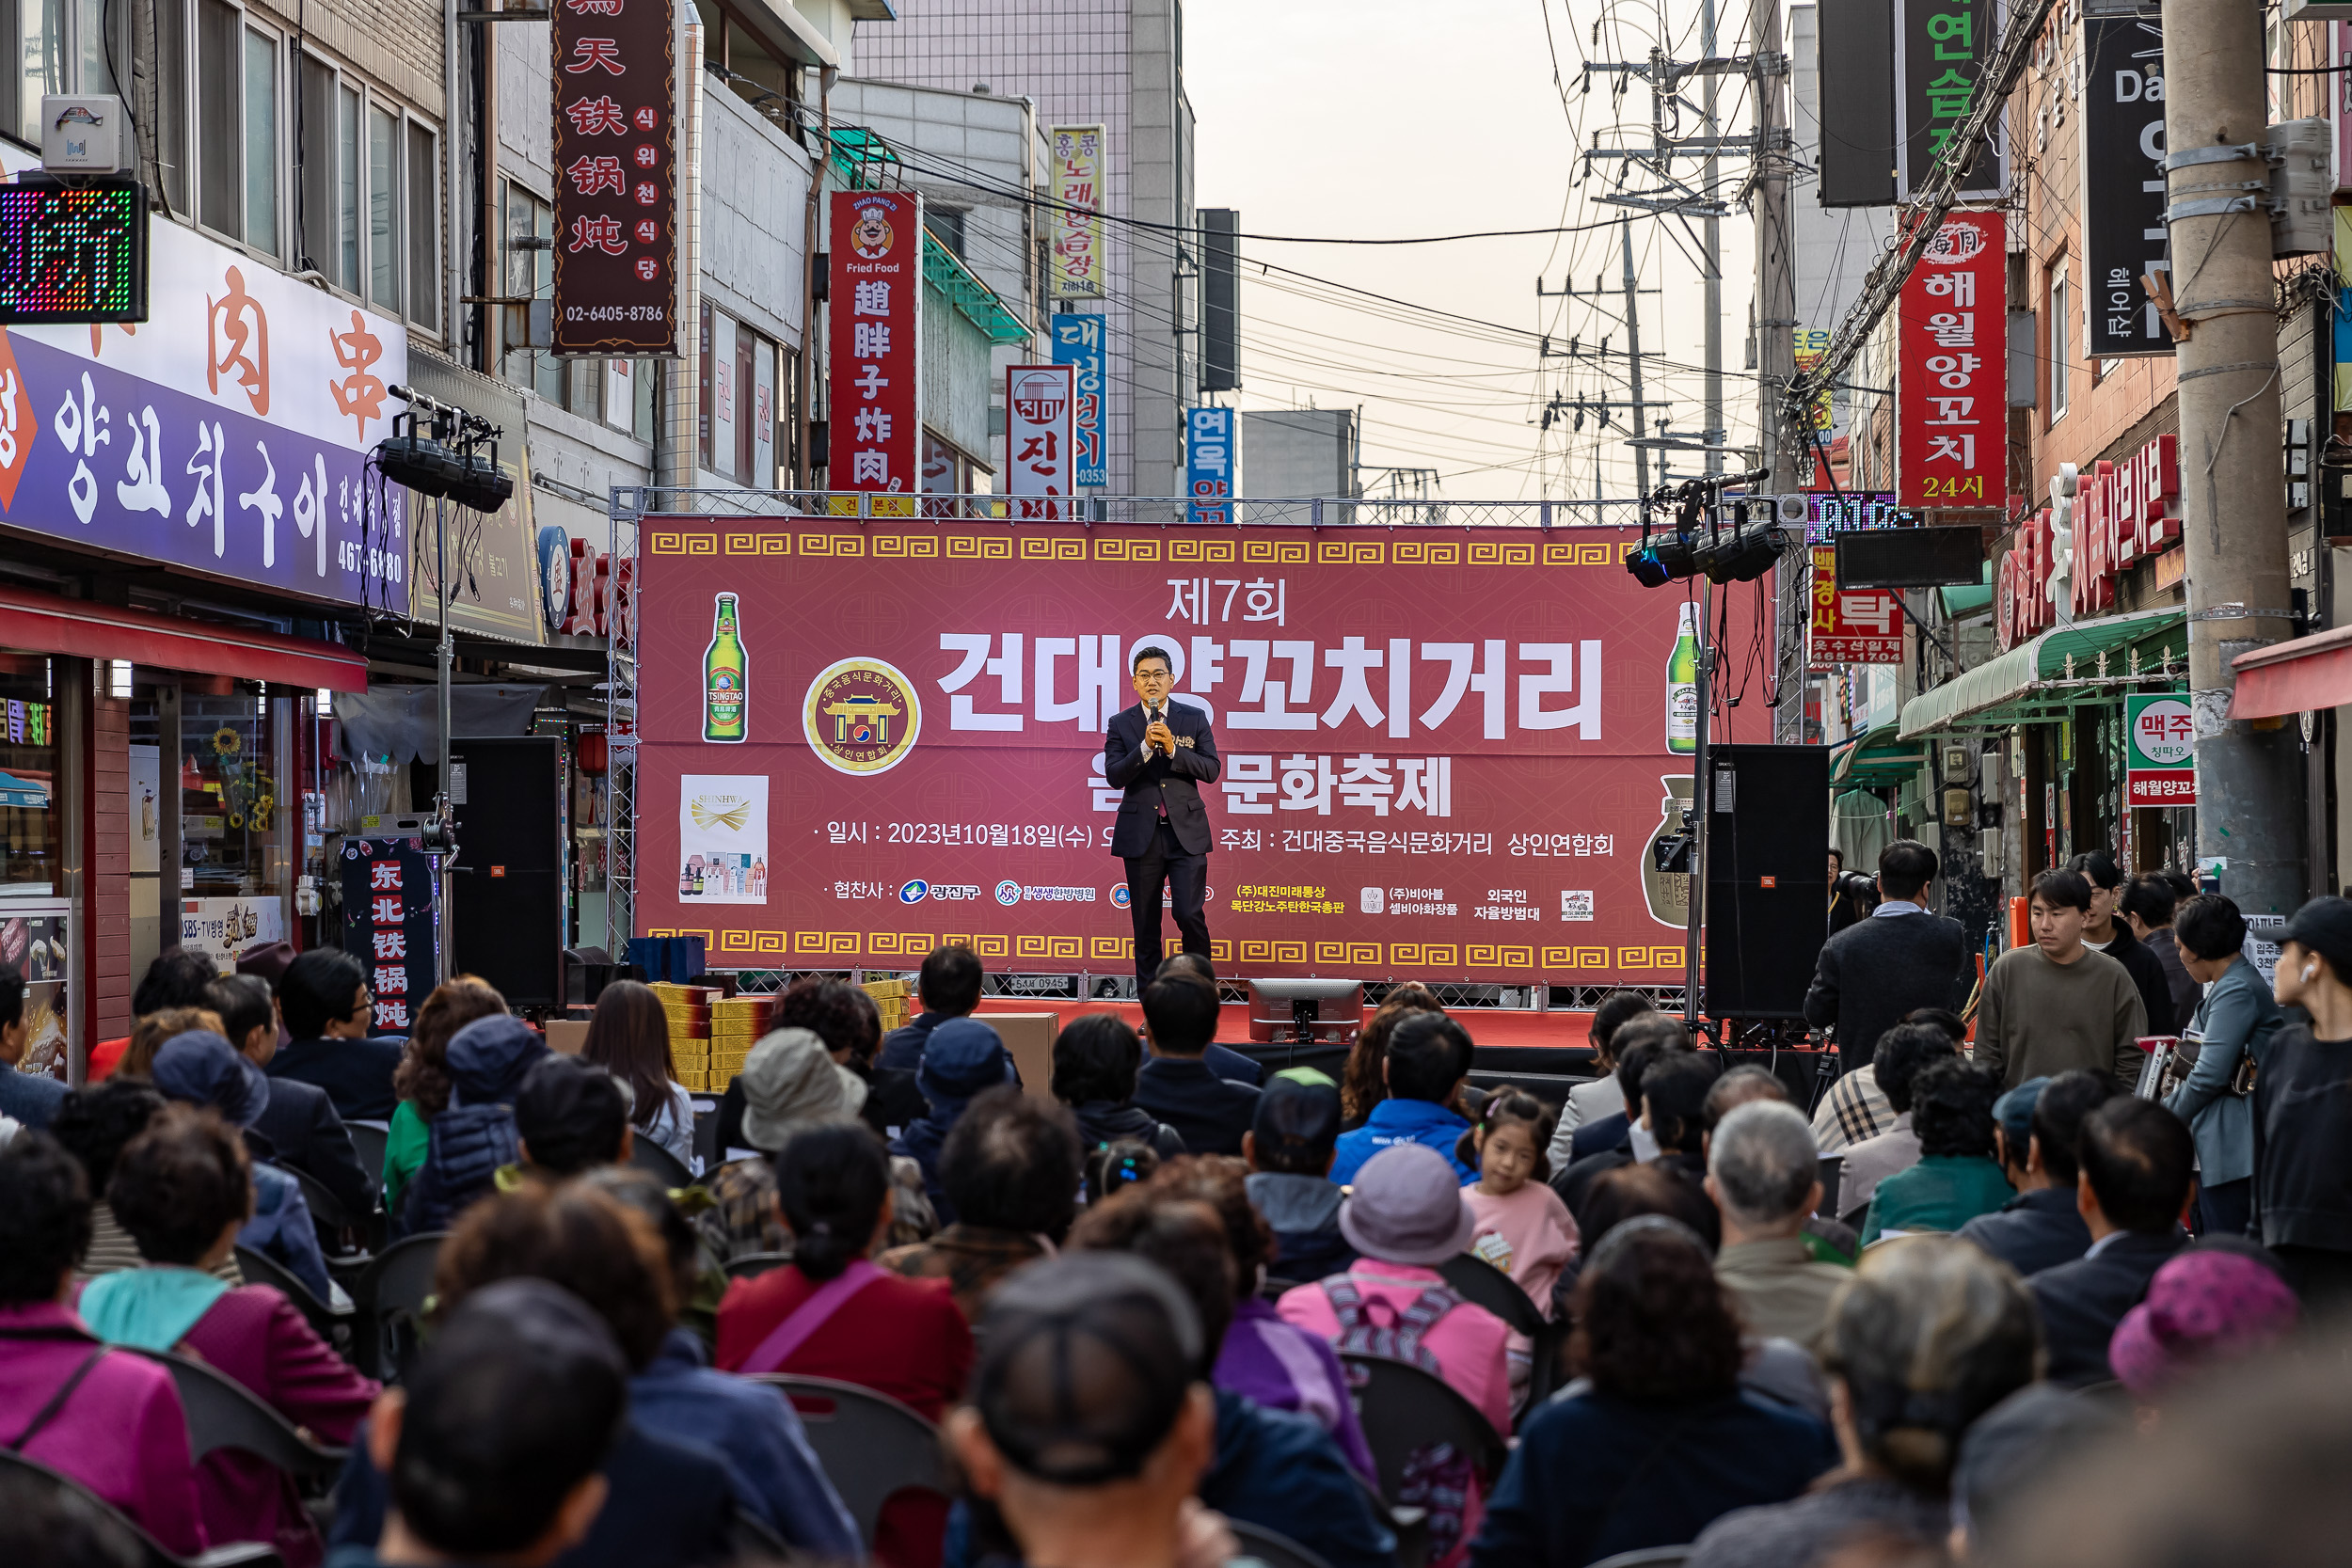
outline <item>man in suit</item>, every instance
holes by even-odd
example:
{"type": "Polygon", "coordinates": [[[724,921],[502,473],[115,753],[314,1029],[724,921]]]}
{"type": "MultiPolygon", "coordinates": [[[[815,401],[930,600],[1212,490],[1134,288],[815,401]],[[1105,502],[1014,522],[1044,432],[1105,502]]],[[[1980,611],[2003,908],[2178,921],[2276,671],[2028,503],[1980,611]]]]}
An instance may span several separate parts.
{"type": "Polygon", "coordinates": [[[2038,1272],[2027,1280],[2044,1324],[2050,1381],[2078,1387],[2113,1380],[2108,1346],[2121,1319],[2143,1297],[2155,1272],[2186,1243],[2181,1223],[2189,1196],[2195,1151],[2191,1132],[2176,1116],[2151,1101],[2118,1094],[2085,1117],[2076,1152],[2080,1167],[2076,1204],[2092,1241],[2082,1259],[2038,1272]]]}
{"type": "Polygon", "coordinates": [[[1161,915],[1164,883],[1173,903],[1184,951],[1207,957],[1212,949],[1203,907],[1207,858],[1214,835],[1197,785],[1216,781],[1221,769],[1211,723],[1201,708],[1168,701],[1173,683],[1172,661],[1165,649],[1148,645],[1136,653],[1131,680],[1139,704],[1111,717],[1105,738],[1105,777],[1109,786],[1124,790],[1110,847],[1126,863],[1139,993],[1152,983],[1162,958],[1161,915]]]}
{"type": "Polygon", "coordinates": [[[404,1052],[402,1039],[370,1037],[374,1003],[362,965],[346,952],[316,947],[298,956],[276,983],[278,1015],[291,1037],[264,1068],[271,1080],[298,1080],[325,1090],[339,1115],[347,1119],[389,1121],[399,1102],[391,1082],[404,1052]]]}
{"type": "MultiPolygon", "coordinates": [[[[356,1222],[373,1212],[377,1203],[377,1181],[362,1166],[348,1131],[325,1090],[300,1080],[268,1079],[268,1098],[247,1133],[247,1143],[266,1142],[268,1158],[310,1175],[323,1184],[356,1222]]],[[[230,974],[215,978],[206,986],[202,1004],[222,1018],[224,1034],[240,1054],[265,1071],[278,1049],[278,1023],[269,984],[257,974],[230,974]]]]}
{"type": "Polygon", "coordinates": [[[1871,915],[1835,934],[1823,944],[1804,1006],[1805,1020],[1817,1029],[1835,1025],[1842,1072],[1870,1062],[1879,1037],[1909,1012],[1920,1007],[1955,1008],[1963,999],[1968,948],[1959,922],[1928,911],[1924,895],[1938,868],[1935,853],[1918,841],[1898,840],[1881,854],[1877,882],[1883,899],[1871,915]]]}

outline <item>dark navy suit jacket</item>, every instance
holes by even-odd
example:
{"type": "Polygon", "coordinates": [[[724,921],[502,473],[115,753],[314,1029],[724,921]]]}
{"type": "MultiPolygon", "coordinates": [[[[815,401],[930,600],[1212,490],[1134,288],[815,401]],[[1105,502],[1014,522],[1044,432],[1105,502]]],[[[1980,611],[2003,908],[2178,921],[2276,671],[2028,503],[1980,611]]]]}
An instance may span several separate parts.
{"type": "Polygon", "coordinates": [[[1205,854],[1214,847],[1214,834],[1197,784],[1216,782],[1221,770],[1212,726],[1205,711],[1174,698],[1165,704],[1165,721],[1179,742],[1173,757],[1143,747],[1148,722],[1140,703],[1114,715],[1107,725],[1104,751],[1106,783],[1126,792],[1118,813],[1111,847],[1114,854],[1131,858],[1148,853],[1156,830],[1157,809],[1164,801],[1175,840],[1190,854],[1205,854]]]}

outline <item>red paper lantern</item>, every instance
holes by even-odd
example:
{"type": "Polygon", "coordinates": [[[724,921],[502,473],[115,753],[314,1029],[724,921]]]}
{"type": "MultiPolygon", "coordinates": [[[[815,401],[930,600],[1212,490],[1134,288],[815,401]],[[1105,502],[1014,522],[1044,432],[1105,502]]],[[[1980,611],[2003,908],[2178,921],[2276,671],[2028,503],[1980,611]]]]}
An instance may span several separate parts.
{"type": "Polygon", "coordinates": [[[609,749],[607,736],[601,733],[579,735],[575,742],[575,762],[581,773],[591,776],[603,776],[608,770],[609,749]]]}

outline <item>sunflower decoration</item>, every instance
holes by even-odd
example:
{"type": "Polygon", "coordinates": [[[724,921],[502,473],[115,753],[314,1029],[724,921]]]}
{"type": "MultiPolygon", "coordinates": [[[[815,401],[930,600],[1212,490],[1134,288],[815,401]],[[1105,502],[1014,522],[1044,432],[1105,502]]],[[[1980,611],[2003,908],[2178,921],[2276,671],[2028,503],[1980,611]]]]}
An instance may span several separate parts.
{"type": "Polygon", "coordinates": [[[254,802],[251,813],[254,831],[265,832],[270,831],[275,804],[274,796],[264,793],[254,802]]]}
{"type": "Polygon", "coordinates": [[[233,728],[224,725],[216,731],[212,742],[214,752],[220,756],[233,756],[242,750],[242,738],[233,728]]]}
{"type": "Polygon", "coordinates": [[[227,826],[232,830],[242,830],[245,826],[244,818],[241,813],[232,812],[227,816],[227,826]]]}

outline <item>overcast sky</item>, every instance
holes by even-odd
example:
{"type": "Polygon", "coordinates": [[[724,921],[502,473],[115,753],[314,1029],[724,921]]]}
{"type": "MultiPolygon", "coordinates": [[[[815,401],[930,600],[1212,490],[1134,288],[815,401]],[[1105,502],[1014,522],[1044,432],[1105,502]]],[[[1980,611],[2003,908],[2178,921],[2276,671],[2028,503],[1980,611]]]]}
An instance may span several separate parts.
{"type": "MultiPolygon", "coordinates": [[[[1601,77],[1588,99],[1577,93],[1583,58],[1644,59],[1661,23],[1655,8],[1612,3],[1597,49],[1591,40],[1599,0],[1551,1],[1550,26],[1568,102],[1556,89],[1541,0],[1185,0],[1185,75],[1198,123],[1196,200],[1239,209],[1245,233],[1384,237],[1590,223],[1623,211],[1595,202],[1611,177],[1600,170],[1571,193],[1579,150],[1614,124],[1646,140],[1650,100],[1639,83],[1613,105],[1601,77]]],[[[1634,492],[1632,452],[1621,445],[1627,413],[1538,446],[1536,417],[1550,395],[1627,398],[1622,353],[1605,378],[1593,360],[1538,362],[1534,331],[1624,349],[1621,293],[1595,305],[1535,296],[1538,273],[1556,290],[1573,264],[1577,289],[1621,288],[1620,240],[1614,225],[1592,233],[1386,247],[1243,242],[1242,407],[1363,405],[1365,468],[1435,468],[1452,500],[1592,496],[1596,450],[1609,497],[1634,492]],[[1516,330],[1499,332],[1351,298],[1327,285],[1338,283],[1516,330]],[[1260,273],[1266,261],[1327,282],[1260,273]]],[[[1644,347],[1692,367],[1702,359],[1696,261],[1644,215],[1632,225],[1636,265],[1656,293],[1641,296],[1644,347]]],[[[1753,265],[1747,223],[1724,223],[1726,404],[1734,431],[1754,429],[1752,384],[1740,377],[1753,265]]],[[[1648,369],[1645,395],[1679,397],[1669,415],[1682,430],[1699,428],[1698,375],[1648,369]]],[[[1672,0],[1673,34],[1695,55],[1694,0],[1672,0]]],[[[1736,87],[1723,95],[1726,135],[1747,128],[1736,87]]],[[[1699,166],[1686,161],[1677,170],[1696,185],[1699,166]]]]}

